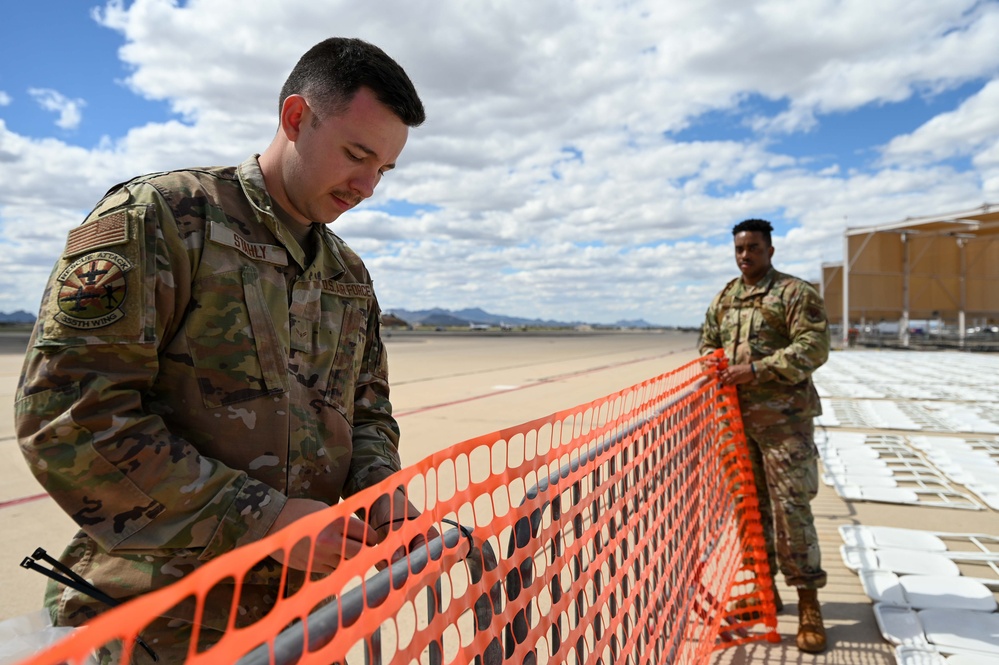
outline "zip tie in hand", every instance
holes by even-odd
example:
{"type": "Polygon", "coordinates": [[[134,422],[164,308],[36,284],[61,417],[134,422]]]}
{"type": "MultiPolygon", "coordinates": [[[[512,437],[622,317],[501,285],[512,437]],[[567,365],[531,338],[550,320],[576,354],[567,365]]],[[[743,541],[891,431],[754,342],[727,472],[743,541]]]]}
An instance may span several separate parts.
{"type": "MultiPolygon", "coordinates": [[[[119,606],[123,602],[109,596],[71,569],[52,557],[42,548],[37,548],[32,555],[24,558],[21,563],[22,567],[38,572],[55,581],[103,603],[111,607],[119,606]],[[57,570],[52,570],[42,566],[35,560],[42,560],[57,570]]],[[[159,662],[159,657],[153,650],[137,633],[136,641],[152,658],[154,662],[159,662]]]]}

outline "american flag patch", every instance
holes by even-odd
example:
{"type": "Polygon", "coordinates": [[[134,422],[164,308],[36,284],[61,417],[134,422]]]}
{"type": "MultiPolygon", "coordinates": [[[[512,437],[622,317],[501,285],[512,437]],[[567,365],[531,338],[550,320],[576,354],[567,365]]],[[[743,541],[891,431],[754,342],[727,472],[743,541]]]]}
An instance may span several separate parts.
{"type": "Polygon", "coordinates": [[[64,256],[71,256],[90,250],[122,244],[128,241],[128,217],[126,212],[121,211],[76,228],[71,231],[68,235],[64,256]]]}

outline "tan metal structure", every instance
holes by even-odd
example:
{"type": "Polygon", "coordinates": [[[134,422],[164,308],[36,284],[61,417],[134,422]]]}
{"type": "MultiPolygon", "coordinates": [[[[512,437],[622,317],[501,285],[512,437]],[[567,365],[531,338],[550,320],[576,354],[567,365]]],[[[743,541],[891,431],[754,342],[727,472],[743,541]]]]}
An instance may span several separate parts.
{"type": "Polygon", "coordinates": [[[822,263],[822,272],[819,289],[824,301],[828,316],[831,323],[838,324],[842,322],[842,281],[842,262],[822,263]]]}
{"type": "Polygon", "coordinates": [[[842,323],[843,344],[847,344],[850,326],[865,322],[898,321],[902,344],[908,345],[909,322],[914,319],[939,320],[956,324],[959,337],[963,341],[968,319],[984,323],[999,320],[999,204],[986,204],[976,209],[934,216],[911,218],[888,224],[846,230],[844,234],[844,263],[822,266],[822,291],[833,323],[842,323]]]}

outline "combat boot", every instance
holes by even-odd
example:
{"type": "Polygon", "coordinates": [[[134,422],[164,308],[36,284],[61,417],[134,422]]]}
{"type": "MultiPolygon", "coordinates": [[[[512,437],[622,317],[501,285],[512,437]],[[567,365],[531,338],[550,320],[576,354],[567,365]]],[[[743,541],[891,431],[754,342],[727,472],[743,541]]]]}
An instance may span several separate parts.
{"type": "Polygon", "coordinates": [[[809,653],[818,653],[824,651],[827,645],[826,635],[816,590],[798,588],[799,602],[799,627],[796,640],[799,650],[809,653]]]}

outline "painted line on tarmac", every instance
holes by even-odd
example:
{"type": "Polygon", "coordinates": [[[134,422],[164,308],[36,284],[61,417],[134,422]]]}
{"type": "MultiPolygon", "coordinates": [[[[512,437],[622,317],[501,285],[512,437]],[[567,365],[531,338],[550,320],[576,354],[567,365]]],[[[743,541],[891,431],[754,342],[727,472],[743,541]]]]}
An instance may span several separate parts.
{"type": "Polygon", "coordinates": [[[555,382],[565,379],[584,375],[637,363],[653,360],[676,354],[680,350],[675,350],[665,353],[612,364],[604,365],[574,372],[548,377],[529,383],[518,386],[498,386],[491,392],[451,401],[430,405],[396,413],[393,415],[398,418],[478,400],[527,389],[555,382]]]}
{"type": "MultiPolygon", "coordinates": [[[[46,493],[35,495],[22,497],[5,501],[0,501],[0,510],[7,508],[32,502],[50,496],[46,493]]],[[[16,436],[11,436],[7,437],[0,437],[0,442],[10,440],[16,440],[16,436]]]]}
{"type": "Polygon", "coordinates": [[[6,501],[0,502],[0,510],[18,505],[32,502],[41,499],[49,497],[48,493],[41,494],[14,499],[6,501]]]}
{"type": "MultiPolygon", "coordinates": [[[[474,401],[543,385],[566,379],[637,363],[665,357],[676,353],[679,351],[671,351],[666,353],[613,364],[604,365],[574,372],[544,378],[534,382],[518,386],[496,386],[494,390],[488,393],[452,401],[426,406],[395,414],[396,418],[425,412],[459,404],[474,401]]],[[[0,502],[0,510],[28,503],[48,497],[47,493],[46,493],[0,502]]]]}

